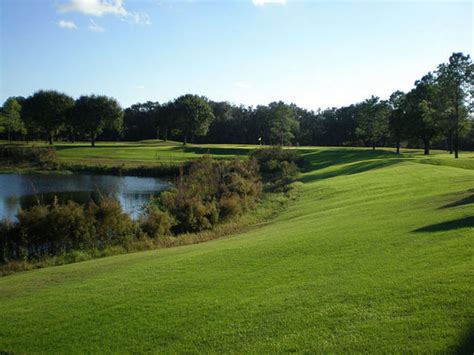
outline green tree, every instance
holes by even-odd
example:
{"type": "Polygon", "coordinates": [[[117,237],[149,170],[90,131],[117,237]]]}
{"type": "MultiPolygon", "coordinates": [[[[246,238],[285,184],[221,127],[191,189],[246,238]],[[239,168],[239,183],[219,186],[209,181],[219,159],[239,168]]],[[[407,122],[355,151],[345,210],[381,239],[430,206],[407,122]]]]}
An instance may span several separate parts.
{"type": "Polygon", "coordinates": [[[104,96],[89,95],[91,96],[82,96],[76,100],[74,107],[70,111],[70,119],[76,131],[81,133],[90,140],[92,146],[95,146],[95,141],[105,128],[121,131],[123,122],[123,111],[119,104],[115,99],[104,96]]]}
{"type": "Polygon", "coordinates": [[[406,96],[405,101],[406,113],[406,118],[409,122],[409,127],[412,136],[422,141],[424,146],[424,154],[429,156],[432,139],[440,134],[440,117],[442,112],[441,97],[439,91],[440,88],[436,81],[436,79],[432,73],[429,73],[421,79],[415,82],[415,88],[410,91],[406,96]]]}
{"type": "Polygon", "coordinates": [[[212,142],[218,143],[231,142],[241,134],[241,132],[237,126],[238,120],[234,117],[235,107],[228,102],[216,102],[210,101],[209,103],[213,110],[215,118],[209,128],[207,135],[208,140],[212,142]]]}
{"type": "Polygon", "coordinates": [[[265,105],[259,105],[254,109],[252,109],[251,113],[251,117],[250,121],[251,125],[250,129],[254,132],[252,139],[253,138],[250,142],[254,144],[258,143],[263,144],[272,144],[271,133],[271,121],[270,108],[265,105]]]}
{"type": "Polygon", "coordinates": [[[187,94],[179,97],[174,101],[174,108],[176,116],[176,132],[181,135],[183,140],[183,144],[186,145],[189,137],[193,137],[195,135],[203,136],[207,134],[210,124],[214,118],[213,110],[205,98],[200,97],[196,95],[187,94]]]}
{"type": "Polygon", "coordinates": [[[68,111],[74,104],[74,100],[67,95],[53,90],[47,91],[41,90],[26,99],[23,108],[25,120],[29,126],[35,127],[44,134],[50,145],[53,145],[53,139],[65,125],[66,121],[66,115],[68,111]]]}
{"type": "Polygon", "coordinates": [[[440,85],[440,95],[445,105],[444,113],[445,115],[445,127],[448,133],[448,141],[450,152],[454,151],[456,159],[459,155],[459,140],[460,136],[463,132],[463,128],[467,128],[467,122],[469,115],[473,108],[474,82],[474,65],[469,55],[464,55],[461,53],[453,53],[449,59],[448,64],[444,63],[438,66],[438,76],[437,80],[440,85]]]}
{"type": "Polygon", "coordinates": [[[128,108],[124,112],[124,135],[126,140],[138,140],[159,138],[159,127],[157,124],[157,114],[160,108],[160,103],[148,101],[144,103],[137,103],[128,108]]]}
{"type": "Polygon", "coordinates": [[[281,102],[274,102],[269,104],[268,119],[268,124],[271,142],[275,143],[281,146],[290,144],[299,130],[299,123],[296,119],[295,110],[291,107],[280,101],[281,102]]]}
{"type": "Polygon", "coordinates": [[[367,143],[371,145],[374,151],[376,146],[380,141],[388,135],[388,122],[390,111],[390,107],[386,101],[382,101],[377,97],[372,96],[371,98],[366,100],[358,105],[356,134],[367,143]]]}
{"type": "Polygon", "coordinates": [[[396,91],[392,93],[389,99],[389,103],[391,107],[391,110],[389,116],[389,128],[391,135],[395,141],[396,145],[396,151],[398,155],[400,152],[400,146],[401,140],[407,137],[408,133],[408,124],[406,119],[405,110],[405,94],[400,91],[396,91]]]}
{"type": "Polygon", "coordinates": [[[169,101],[161,106],[156,112],[156,116],[155,119],[157,127],[157,136],[158,140],[161,132],[162,139],[167,142],[168,138],[168,135],[171,130],[175,129],[176,119],[176,113],[175,106],[173,101],[169,101]]]}
{"type": "Polygon", "coordinates": [[[10,143],[12,142],[12,134],[17,133],[26,134],[26,128],[21,118],[21,105],[15,97],[11,97],[6,100],[1,109],[0,114],[0,132],[5,131],[7,135],[7,138],[10,143]]]}

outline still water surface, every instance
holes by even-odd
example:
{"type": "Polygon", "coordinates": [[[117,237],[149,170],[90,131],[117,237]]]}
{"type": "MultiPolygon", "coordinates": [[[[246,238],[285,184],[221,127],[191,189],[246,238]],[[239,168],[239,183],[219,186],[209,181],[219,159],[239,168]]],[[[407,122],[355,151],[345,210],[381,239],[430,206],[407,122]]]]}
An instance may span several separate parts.
{"type": "Polygon", "coordinates": [[[124,211],[134,218],[138,216],[141,208],[151,197],[161,191],[168,189],[170,185],[165,181],[159,179],[127,176],[85,175],[33,175],[11,174],[0,174],[0,219],[4,218],[15,219],[15,215],[20,208],[26,208],[38,203],[51,203],[55,195],[61,203],[70,200],[80,203],[86,203],[92,199],[96,200],[102,195],[112,195],[120,202],[124,211]]]}

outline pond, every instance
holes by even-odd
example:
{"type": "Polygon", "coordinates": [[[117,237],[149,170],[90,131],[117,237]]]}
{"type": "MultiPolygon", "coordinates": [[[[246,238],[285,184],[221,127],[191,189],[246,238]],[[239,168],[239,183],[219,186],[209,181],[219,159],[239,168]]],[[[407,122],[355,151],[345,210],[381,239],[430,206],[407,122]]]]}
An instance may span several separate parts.
{"type": "Polygon", "coordinates": [[[135,218],[139,215],[142,206],[154,195],[161,191],[168,189],[170,185],[168,182],[159,179],[128,176],[91,175],[33,175],[11,174],[0,174],[0,219],[5,218],[14,220],[17,212],[20,208],[26,208],[38,203],[51,203],[55,197],[61,202],[71,200],[81,203],[88,203],[91,199],[96,201],[102,196],[106,195],[115,197],[120,203],[124,211],[135,218]]]}

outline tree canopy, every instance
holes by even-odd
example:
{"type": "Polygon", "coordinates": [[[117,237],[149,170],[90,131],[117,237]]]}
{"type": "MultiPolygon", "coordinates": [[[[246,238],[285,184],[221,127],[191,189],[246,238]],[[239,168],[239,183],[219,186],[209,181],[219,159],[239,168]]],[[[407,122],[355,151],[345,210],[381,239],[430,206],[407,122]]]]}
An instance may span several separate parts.
{"type": "Polygon", "coordinates": [[[127,140],[138,140],[159,138],[159,129],[160,125],[159,118],[159,110],[162,108],[158,102],[146,101],[148,102],[135,104],[125,110],[123,119],[124,121],[124,138],[127,140]]]}
{"type": "Polygon", "coordinates": [[[16,97],[9,97],[5,102],[2,107],[0,111],[0,132],[6,132],[8,141],[11,143],[12,139],[12,134],[17,133],[26,134],[26,128],[21,118],[21,110],[22,108],[16,97]]]}
{"type": "Polygon", "coordinates": [[[450,150],[455,152],[456,159],[459,154],[459,136],[467,132],[469,112],[474,109],[474,65],[469,55],[464,55],[461,53],[453,53],[448,62],[438,66],[438,80],[440,87],[439,93],[444,105],[443,109],[445,128],[448,132],[448,142],[450,150]]]}
{"type": "Polygon", "coordinates": [[[24,112],[25,121],[31,121],[45,137],[52,146],[54,138],[64,126],[66,122],[66,116],[69,109],[74,106],[74,100],[68,95],[52,90],[40,90],[25,100],[23,108],[24,112]]]}
{"type": "Polygon", "coordinates": [[[187,145],[188,138],[196,135],[199,136],[203,136],[207,134],[210,124],[214,119],[214,114],[211,107],[208,103],[207,100],[197,95],[186,94],[177,98],[174,102],[175,115],[176,119],[176,132],[182,136],[183,144],[187,145]]]}
{"type": "Polygon", "coordinates": [[[122,128],[122,124],[123,112],[119,104],[115,99],[103,96],[90,95],[92,96],[81,96],[75,103],[69,114],[71,123],[75,130],[80,131],[91,141],[91,145],[95,147],[95,142],[97,138],[102,132],[106,128],[112,129],[120,132],[122,128]]]}
{"type": "Polygon", "coordinates": [[[372,97],[359,104],[357,118],[358,122],[358,126],[356,130],[357,135],[373,148],[375,150],[376,145],[383,141],[383,140],[388,134],[388,122],[390,110],[388,103],[386,101],[382,101],[377,97],[372,96],[372,97]]]}
{"type": "Polygon", "coordinates": [[[280,102],[269,103],[268,120],[268,124],[270,136],[270,142],[281,146],[284,145],[290,145],[294,140],[299,130],[299,123],[296,119],[295,112],[293,108],[281,101],[280,102]]]}

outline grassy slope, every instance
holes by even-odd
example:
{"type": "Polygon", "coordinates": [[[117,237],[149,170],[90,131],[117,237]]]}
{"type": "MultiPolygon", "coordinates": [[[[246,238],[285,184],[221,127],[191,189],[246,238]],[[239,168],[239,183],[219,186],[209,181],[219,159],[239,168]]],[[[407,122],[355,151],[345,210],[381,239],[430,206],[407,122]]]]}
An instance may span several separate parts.
{"type": "MultiPolygon", "coordinates": [[[[416,155],[403,159],[389,153],[344,149],[323,149],[305,152],[313,163],[314,170],[303,175],[302,197],[273,222],[240,235],[197,245],[125,255],[13,275],[0,279],[0,349],[19,351],[140,351],[155,350],[178,351],[249,351],[257,352],[301,350],[327,352],[362,351],[419,351],[428,352],[458,349],[472,324],[474,308],[473,292],[474,170],[431,164],[421,164],[416,155]]],[[[468,155],[463,161],[469,169],[474,158],[468,155]]],[[[441,155],[433,158],[442,162],[446,158],[441,155]]]]}

